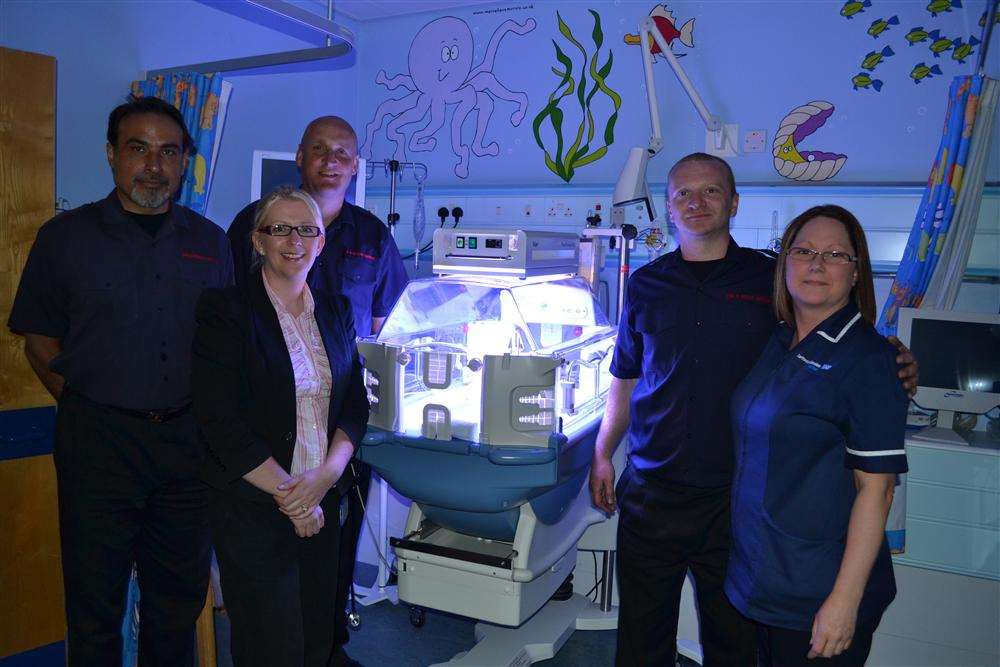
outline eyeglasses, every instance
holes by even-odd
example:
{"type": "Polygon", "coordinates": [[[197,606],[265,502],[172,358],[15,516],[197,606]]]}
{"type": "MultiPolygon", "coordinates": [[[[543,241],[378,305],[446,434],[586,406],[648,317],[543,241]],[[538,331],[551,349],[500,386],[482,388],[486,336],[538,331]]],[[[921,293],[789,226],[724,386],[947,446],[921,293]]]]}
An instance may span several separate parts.
{"type": "Polygon", "coordinates": [[[857,262],[858,258],[845,252],[835,251],[819,251],[802,247],[792,247],[787,252],[788,257],[796,261],[807,263],[811,263],[816,256],[819,256],[824,264],[840,265],[844,265],[857,262]]]}
{"type": "Polygon", "coordinates": [[[294,226],[285,224],[263,225],[257,231],[272,236],[289,236],[294,229],[300,237],[307,238],[318,237],[321,233],[320,227],[313,225],[302,225],[294,226]]]}

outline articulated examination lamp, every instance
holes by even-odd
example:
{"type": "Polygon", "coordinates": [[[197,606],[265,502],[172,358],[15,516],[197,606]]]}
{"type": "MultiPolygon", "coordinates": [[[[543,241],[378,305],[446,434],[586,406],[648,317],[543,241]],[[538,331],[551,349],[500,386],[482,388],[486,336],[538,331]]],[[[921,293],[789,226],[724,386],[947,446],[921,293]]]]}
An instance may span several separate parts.
{"type": "Polygon", "coordinates": [[[686,74],[661,33],[654,24],[652,17],[646,17],[639,26],[640,50],[642,54],[652,134],[647,148],[633,147],[619,176],[613,195],[613,209],[642,202],[646,207],[651,222],[656,216],[655,207],[649,190],[646,174],[649,158],[655,155],[662,149],[663,141],[653,70],[653,59],[650,40],[655,41],[704,123],[707,130],[714,133],[716,149],[724,148],[725,137],[720,119],[709,112],[701,97],[686,74]]]}

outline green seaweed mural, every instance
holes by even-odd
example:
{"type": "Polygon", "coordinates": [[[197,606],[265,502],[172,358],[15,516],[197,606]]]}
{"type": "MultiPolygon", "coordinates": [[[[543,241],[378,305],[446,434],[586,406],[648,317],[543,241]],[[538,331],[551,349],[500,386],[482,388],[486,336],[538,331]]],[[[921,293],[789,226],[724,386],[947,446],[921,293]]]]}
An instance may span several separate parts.
{"type": "Polygon", "coordinates": [[[589,54],[557,12],[559,31],[583,55],[583,64],[578,75],[578,81],[574,76],[574,61],[564,53],[557,42],[553,40],[558,66],[550,69],[560,80],[548,99],[548,103],[534,119],[533,130],[537,144],[544,152],[546,166],[566,182],[570,182],[578,168],[588,165],[604,157],[614,140],[614,129],[621,103],[621,96],[606,85],[606,80],[613,66],[613,54],[609,48],[607,59],[603,66],[598,67],[599,55],[604,39],[599,13],[591,9],[590,13],[595,21],[591,35],[594,43],[593,55],[589,54]],[[598,91],[607,96],[613,104],[613,110],[604,128],[603,145],[590,150],[596,134],[597,124],[591,106],[598,91]],[[565,141],[563,135],[564,110],[559,107],[563,100],[571,102],[573,98],[578,102],[582,116],[571,145],[563,152],[565,141]],[[556,139],[556,148],[554,158],[549,152],[542,139],[540,129],[546,118],[550,120],[556,139]],[[588,92],[588,70],[592,84],[588,92]]]}

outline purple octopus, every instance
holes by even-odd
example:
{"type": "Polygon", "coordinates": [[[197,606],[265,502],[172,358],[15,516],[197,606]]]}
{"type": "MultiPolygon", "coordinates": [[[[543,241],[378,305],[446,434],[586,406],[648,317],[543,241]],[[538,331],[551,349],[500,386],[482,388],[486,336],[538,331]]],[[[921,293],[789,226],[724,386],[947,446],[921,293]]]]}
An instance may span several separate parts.
{"type": "Polygon", "coordinates": [[[374,134],[381,129],[387,117],[391,118],[385,130],[386,138],[395,143],[394,159],[402,161],[406,159],[405,147],[416,152],[435,150],[437,141],[435,135],[445,122],[445,113],[447,105],[456,105],[451,120],[451,147],[459,160],[454,169],[456,175],[464,179],[468,176],[470,153],[480,156],[498,156],[501,150],[497,142],[483,143],[494,106],[493,97],[517,103],[518,107],[509,118],[512,126],[518,126],[526,115],[528,100],[526,93],[512,91],[498,81],[492,71],[500,42],[508,32],[523,35],[535,29],[536,23],[531,17],[521,24],[509,19],[496,29],[490,39],[482,62],[473,69],[474,42],[471,30],[465,21],[451,16],[437,19],[425,25],[412,40],[408,57],[409,73],[388,77],[383,69],[378,72],[375,82],[392,90],[402,87],[412,92],[402,98],[384,100],[378,107],[373,118],[366,126],[362,155],[371,160],[374,134]],[[472,111],[476,111],[476,129],[471,145],[462,138],[462,126],[472,111]],[[430,117],[424,126],[411,134],[408,141],[401,130],[406,126],[421,122],[429,113],[430,117]]]}

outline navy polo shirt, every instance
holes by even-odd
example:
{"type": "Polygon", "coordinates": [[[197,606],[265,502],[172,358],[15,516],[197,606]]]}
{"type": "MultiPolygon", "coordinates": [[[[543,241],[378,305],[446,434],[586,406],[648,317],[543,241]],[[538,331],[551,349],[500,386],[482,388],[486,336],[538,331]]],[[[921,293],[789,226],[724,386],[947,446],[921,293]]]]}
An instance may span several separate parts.
{"type": "MultiPolygon", "coordinates": [[[[908,399],[897,377],[896,350],[863,319],[853,302],[827,319],[790,351],[793,329],[783,324],[775,332],[756,366],[734,393],[731,409],[738,468],[732,492],[732,520],[733,540],[725,589],[734,606],[749,618],[772,626],[808,631],[819,608],[831,592],[844,555],[849,521],[855,497],[854,469],[872,473],[906,473],[904,433],[908,399]]],[[[896,593],[888,545],[884,539],[859,607],[858,625],[872,629],[896,593]]]]}
{"type": "Polygon", "coordinates": [[[14,333],[32,333],[59,339],[62,350],[50,363],[50,370],[62,376],[70,388],[99,403],[130,409],[149,410],[183,406],[190,401],[190,362],[196,300],[205,287],[223,287],[232,283],[232,260],[224,232],[209,220],[182,206],[174,205],[155,236],[150,236],[124,210],[114,191],[107,198],[58,215],[41,226],[27,260],[7,324],[14,333]]]}
{"type": "Polygon", "coordinates": [[[619,379],[638,379],[632,396],[628,437],[630,463],[642,478],[662,483],[701,487],[729,486],[733,475],[733,453],[728,409],[731,393],[754,364],[776,323],[771,305],[774,259],[759,251],[741,248],[731,239],[725,256],[702,281],[698,279],[682,258],[678,249],[637,270],[629,279],[611,370],[619,379]]]}
{"type": "MultiPolygon", "coordinates": [[[[362,337],[370,335],[372,318],[386,317],[407,284],[408,278],[398,249],[386,226],[374,215],[362,208],[345,201],[339,215],[326,227],[326,242],[307,278],[310,286],[328,293],[345,295],[352,304],[357,335],[362,337]]],[[[234,259],[236,284],[245,286],[252,258],[251,233],[258,200],[250,204],[238,214],[229,228],[228,233],[234,259]]]]}

